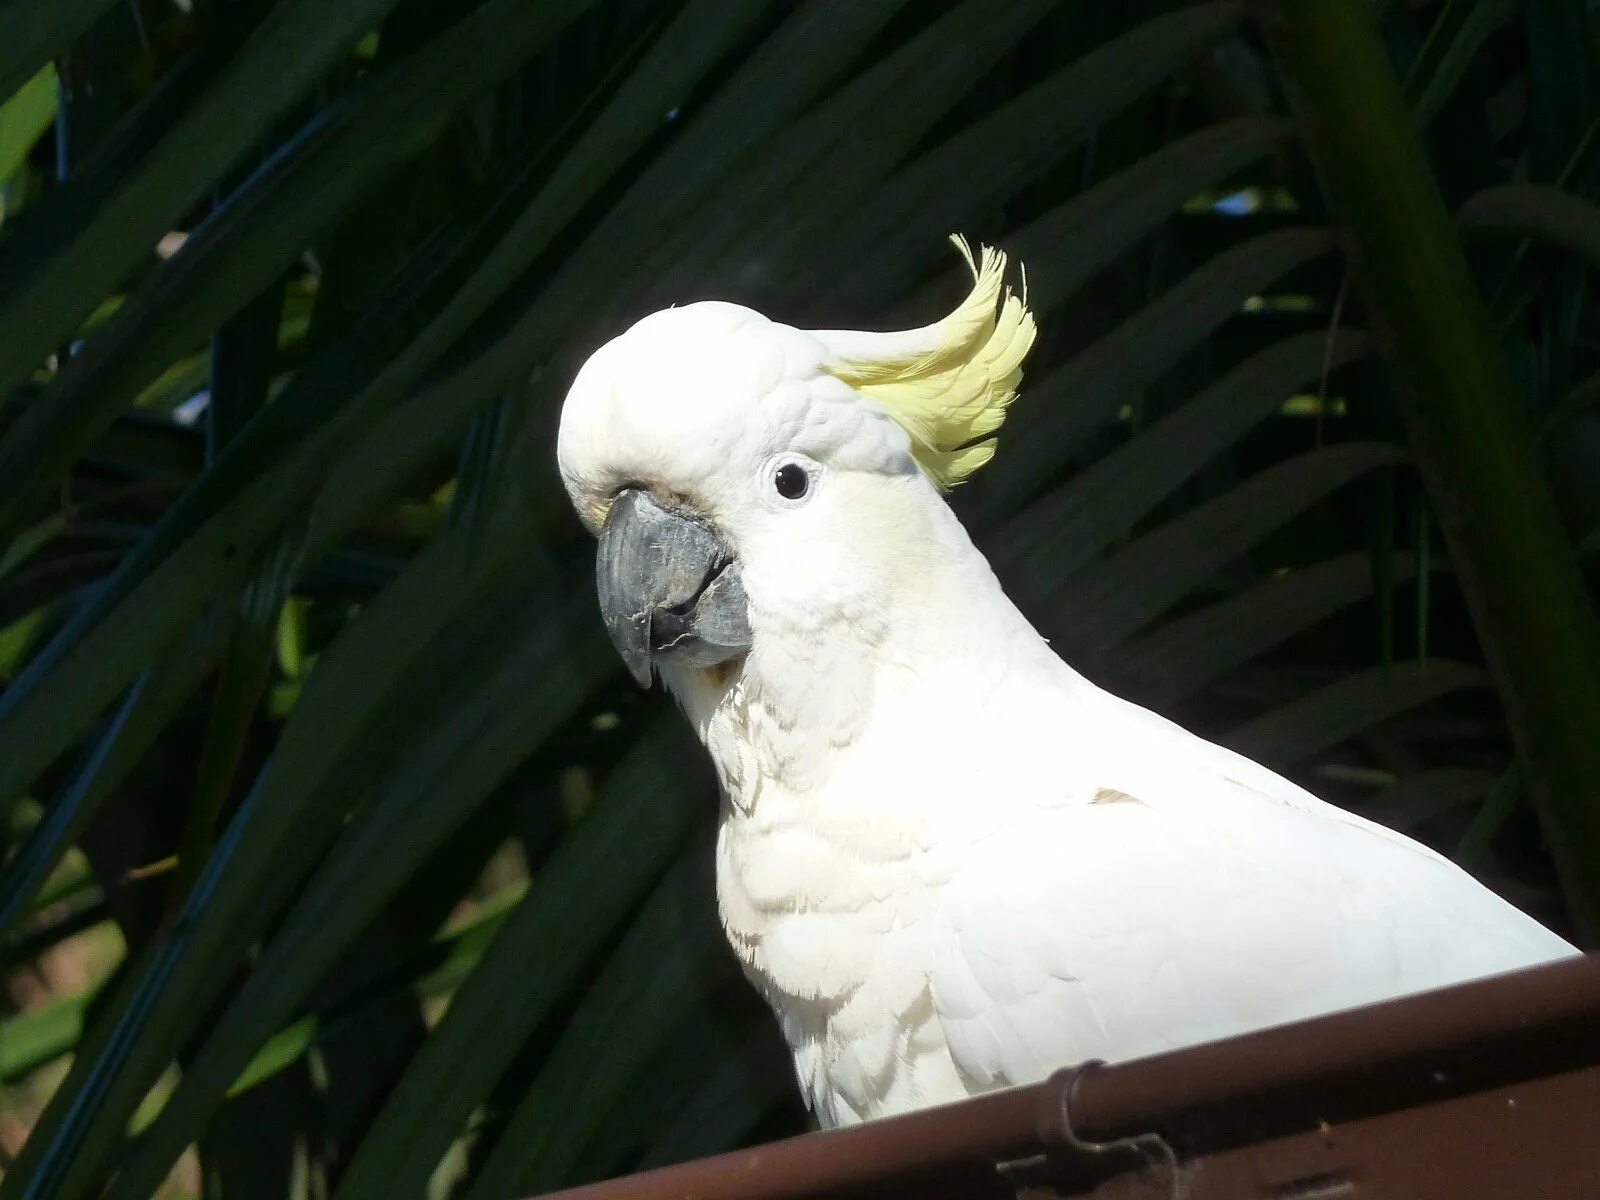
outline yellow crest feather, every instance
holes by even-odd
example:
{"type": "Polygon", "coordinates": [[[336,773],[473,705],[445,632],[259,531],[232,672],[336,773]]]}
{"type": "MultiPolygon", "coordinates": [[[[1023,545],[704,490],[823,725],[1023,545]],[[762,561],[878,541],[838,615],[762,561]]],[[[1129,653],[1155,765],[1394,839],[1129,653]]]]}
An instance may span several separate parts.
{"type": "Polygon", "coordinates": [[[975,277],[972,289],[955,311],[931,328],[932,343],[874,358],[847,358],[832,373],[878,403],[910,434],[914,459],[939,486],[947,488],[965,479],[994,456],[996,439],[992,436],[1004,420],[1006,410],[1016,395],[1024,356],[1033,344],[1037,329],[1024,295],[1018,297],[1005,282],[1007,259],[1002,251],[984,245],[977,261],[964,237],[951,235],[975,277]]]}

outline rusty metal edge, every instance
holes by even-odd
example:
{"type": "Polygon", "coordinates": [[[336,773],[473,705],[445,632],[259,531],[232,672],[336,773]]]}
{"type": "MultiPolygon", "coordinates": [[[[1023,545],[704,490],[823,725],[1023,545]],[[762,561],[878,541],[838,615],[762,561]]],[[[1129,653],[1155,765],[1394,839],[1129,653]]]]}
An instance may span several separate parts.
{"type": "Polygon", "coordinates": [[[1430,1068],[1428,1081],[1439,1084],[1438,1098],[1518,1081],[1541,1069],[1576,1068],[1600,1063],[1600,956],[1584,956],[1089,1071],[1068,1068],[1047,1081],[848,1128],[806,1134],[756,1147],[548,1194],[546,1200],[770,1200],[849,1195],[920,1180],[971,1177],[974,1169],[1042,1154],[1074,1152],[1084,1139],[1107,1141],[1181,1127],[1202,1112],[1208,1129],[1189,1149],[1196,1152],[1238,1144],[1240,1124],[1229,1125],[1229,1113],[1293,1110],[1296,1098],[1318,1100],[1354,1081],[1363,1085],[1344,1098],[1347,1119],[1403,1108],[1420,1063],[1478,1064],[1454,1085],[1444,1070],[1430,1068]]]}
{"type": "Polygon", "coordinates": [[[1184,1200],[1236,1200],[1240,1197],[1270,1197],[1274,1200],[1351,1200],[1355,1197],[1403,1197],[1407,1200],[1460,1200],[1471,1197],[1494,1197],[1498,1200],[1592,1200],[1600,1191],[1600,1145],[1593,1126],[1600,1121],[1600,1066],[1592,1066],[1332,1125],[1320,1125],[1291,1135],[1186,1159],[1176,1182],[1184,1200]]]}
{"type": "MultiPolygon", "coordinates": [[[[1080,1085],[1075,1111],[1080,1135],[1106,1138],[1147,1129],[1155,1117],[1235,1105],[1250,1099],[1274,1105],[1295,1094],[1323,1094],[1343,1081],[1357,1081],[1370,1096],[1375,1079],[1396,1085],[1395,1068],[1421,1062],[1456,1065],[1485,1055],[1497,1060],[1483,1064],[1480,1087],[1514,1080],[1525,1065],[1507,1059],[1564,1031],[1586,1030],[1591,1036],[1587,1054],[1600,1053],[1600,956],[1590,954],[1128,1062],[1098,1072],[1080,1085]]],[[[1566,1040],[1558,1040],[1546,1052],[1560,1065],[1578,1066],[1593,1061],[1566,1040]]]]}

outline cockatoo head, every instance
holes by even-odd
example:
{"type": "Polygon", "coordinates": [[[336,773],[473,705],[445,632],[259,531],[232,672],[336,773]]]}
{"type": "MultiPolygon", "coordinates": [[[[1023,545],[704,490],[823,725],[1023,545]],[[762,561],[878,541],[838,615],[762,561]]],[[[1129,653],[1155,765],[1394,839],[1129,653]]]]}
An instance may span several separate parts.
{"type": "Polygon", "coordinates": [[[714,669],[739,660],[762,639],[763,618],[782,613],[785,627],[817,630],[849,617],[872,594],[914,577],[916,555],[937,552],[918,534],[931,509],[944,509],[936,490],[957,483],[987,461],[1036,328],[1023,300],[1005,286],[1005,256],[986,247],[977,263],[963,241],[955,239],[973,271],[974,287],[956,311],[935,324],[904,332],[803,331],[730,303],[703,302],[653,313],[598,350],[581,368],[564,403],[558,440],[559,471],[578,513],[599,540],[597,571],[600,606],[612,640],[639,684],[647,686],[655,667],[714,669]]]}

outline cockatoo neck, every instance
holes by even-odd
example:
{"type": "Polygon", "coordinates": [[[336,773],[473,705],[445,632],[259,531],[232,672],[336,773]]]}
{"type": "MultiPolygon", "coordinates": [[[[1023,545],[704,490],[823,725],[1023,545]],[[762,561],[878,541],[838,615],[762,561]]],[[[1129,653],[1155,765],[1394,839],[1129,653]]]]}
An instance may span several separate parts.
{"type": "Polygon", "coordinates": [[[761,589],[764,563],[747,563],[753,648],[734,670],[672,673],[667,680],[711,753],[730,804],[752,809],[764,790],[776,789],[793,797],[818,790],[866,743],[896,754],[895,738],[936,739],[942,711],[965,703],[975,687],[992,696],[1021,662],[1089,686],[1059,660],[1003,593],[988,564],[932,485],[918,476],[915,487],[902,488],[891,501],[872,506],[853,529],[847,556],[851,569],[834,571],[826,587],[761,589]]]}

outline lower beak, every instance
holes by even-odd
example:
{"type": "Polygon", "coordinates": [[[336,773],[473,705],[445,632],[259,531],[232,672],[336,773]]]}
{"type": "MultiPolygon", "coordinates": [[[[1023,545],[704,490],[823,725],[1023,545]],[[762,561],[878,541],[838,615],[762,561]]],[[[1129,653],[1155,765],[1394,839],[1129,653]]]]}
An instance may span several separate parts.
{"type": "Polygon", "coordinates": [[[599,538],[597,576],[600,609],[612,641],[635,680],[644,688],[650,685],[652,664],[663,660],[699,667],[716,666],[749,650],[751,642],[746,599],[737,562],[719,535],[704,523],[663,507],[642,489],[630,488],[619,493],[613,500],[599,538]]]}

